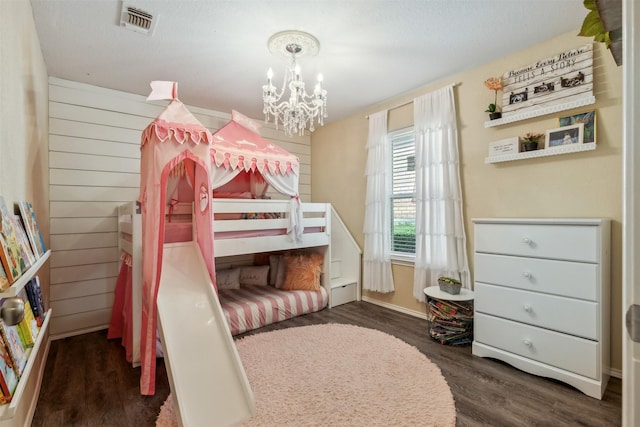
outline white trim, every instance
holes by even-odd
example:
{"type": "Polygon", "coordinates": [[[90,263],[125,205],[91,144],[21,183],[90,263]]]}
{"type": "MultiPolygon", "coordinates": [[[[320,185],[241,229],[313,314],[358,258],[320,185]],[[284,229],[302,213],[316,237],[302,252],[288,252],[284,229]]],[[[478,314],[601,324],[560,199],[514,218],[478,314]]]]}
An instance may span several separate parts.
{"type": "Polygon", "coordinates": [[[609,370],[609,374],[610,376],[615,378],[622,379],[622,370],[618,369],[610,368],[609,370]]]}
{"type": "Polygon", "coordinates": [[[401,265],[406,266],[413,267],[415,264],[415,254],[405,254],[398,252],[391,252],[390,258],[393,264],[401,265]]]}
{"type": "Polygon", "coordinates": [[[79,335],[81,335],[98,331],[108,329],[110,325],[106,324],[107,325],[101,325],[89,328],[80,329],[50,336],[51,341],[62,339],[79,335]]]}
{"type": "Polygon", "coordinates": [[[369,303],[387,308],[397,312],[399,312],[426,320],[427,320],[426,313],[422,313],[393,304],[381,301],[365,296],[363,296],[361,300],[369,303]]]}

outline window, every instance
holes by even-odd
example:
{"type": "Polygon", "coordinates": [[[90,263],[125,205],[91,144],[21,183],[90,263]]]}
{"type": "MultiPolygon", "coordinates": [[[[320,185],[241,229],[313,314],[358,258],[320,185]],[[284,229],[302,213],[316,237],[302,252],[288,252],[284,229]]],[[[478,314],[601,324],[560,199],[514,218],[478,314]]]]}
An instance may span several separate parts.
{"type": "Polygon", "coordinates": [[[391,245],[392,257],[400,258],[415,255],[415,231],[416,205],[415,194],[416,190],[415,159],[415,145],[413,127],[388,133],[391,146],[391,193],[390,197],[391,215],[391,245]]]}

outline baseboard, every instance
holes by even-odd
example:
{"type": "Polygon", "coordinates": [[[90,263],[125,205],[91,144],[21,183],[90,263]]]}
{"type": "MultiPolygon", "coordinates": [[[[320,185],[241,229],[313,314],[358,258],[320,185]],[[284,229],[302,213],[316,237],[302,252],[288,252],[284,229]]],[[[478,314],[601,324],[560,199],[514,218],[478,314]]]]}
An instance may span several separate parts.
{"type": "Polygon", "coordinates": [[[609,371],[610,376],[615,378],[622,379],[622,371],[618,369],[610,368],[609,371]]]}
{"type": "Polygon", "coordinates": [[[76,330],[55,335],[51,335],[50,338],[53,342],[53,340],[63,339],[69,337],[90,333],[110,328],[108,324],[94,327],[76,330]]]}
{"type": "Polygon", "coordinates": [[[426,320],[426,313],[419,312],[412,310],[396,305],[374,299],[366,296],[362,296],[362,301],[377,305],[399,312],[416,317],[426,320]]]}

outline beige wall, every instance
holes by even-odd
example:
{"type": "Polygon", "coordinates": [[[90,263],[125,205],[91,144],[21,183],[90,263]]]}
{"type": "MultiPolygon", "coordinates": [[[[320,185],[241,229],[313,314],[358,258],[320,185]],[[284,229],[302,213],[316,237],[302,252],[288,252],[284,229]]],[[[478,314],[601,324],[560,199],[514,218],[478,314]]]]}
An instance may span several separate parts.
{"type": "MultiPolygon", "coordinates": [[[[48,162],[48,89],[47,72],[32,16],[31,3],[27,0],[2,0],[0,4],[0,73],[0,192],[10,209],[18,200],[27,200],[33,203],[46,244],[49,245],[49,232],[48,177],[46,173],[48,162]]],[[[39,273],[46,294],[48,287],[48,268],[42,268],[39,273]]]]}
{"type": "MultiPolygon", "coordinates": [[[[612,220],[611,310],[612,368],[621,370],[621,340],[622,188],[622,69],[616,66],[609,52],[600,43],[594,46],[594,92],[597,101],[596,105],[487,129],[483,126],[488,117],[484,111],[493,98],[493,93],[484,87],[483,82],[488,77],[501,75],[506,71],[590,42],[588,38],[577,37],[572,32],[487,64],[453,76],[442,81],[318,129],[312,135],[312,200],[332,202],[358,243],[363,247],[363,233],[365,186],[364,170],[366,157],[365,148],[368,124],[365,115],[389,108],[450,83],[460,83],[455,89],[459,127],[462,188],[469,260],[473,273],[473,229],[471,219],[478,217],[606,217],[612,220]],[[558,127],[558,116],[596,109],[597,150],[593,151],[494,164],[484,164],[489,142],[515,136],[521,136],[530,131],[539,132],[558,127]]],[[[364,291],[363,296],[407,310],[424,313],[424,306],[412,297],[413,268],[394,264],[393,269],[396,292],[389,294],[380,294],[364,291]]],[[[389,111],[389,131],[412,124],[412,104],[389,111]]]]}

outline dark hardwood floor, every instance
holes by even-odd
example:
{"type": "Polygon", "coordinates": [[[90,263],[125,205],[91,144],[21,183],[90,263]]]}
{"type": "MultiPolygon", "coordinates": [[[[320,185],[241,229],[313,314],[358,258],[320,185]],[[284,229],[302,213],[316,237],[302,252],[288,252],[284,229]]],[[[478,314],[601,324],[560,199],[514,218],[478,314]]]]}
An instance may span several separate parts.
{"type": "MultiPolygon", "coordinates": [[[[621,426],[621,380],[612,377],[602,400],[593,399],[562,383],[524,373],[502,362],[472,356],[470,346],[450,347],[441,345],[428,338],[426,321],[364,302],[356,302],[271,325],[243,336],[289,327],[326,323],[347,323],[380,330],[393,335],[416,347],[440,368],[452,391],[457,409],[457,426],[621,426]]],[[[52,342],[46,366],[40,395],[32,426],[153,426],[162,404],[170,392],[163,361],[159,358],[157,368],[156,396],[139,396],[139,368],[134,369],[125,361],[124,350],[118,341],[106,340],[106,330],[52,342]]]]}

